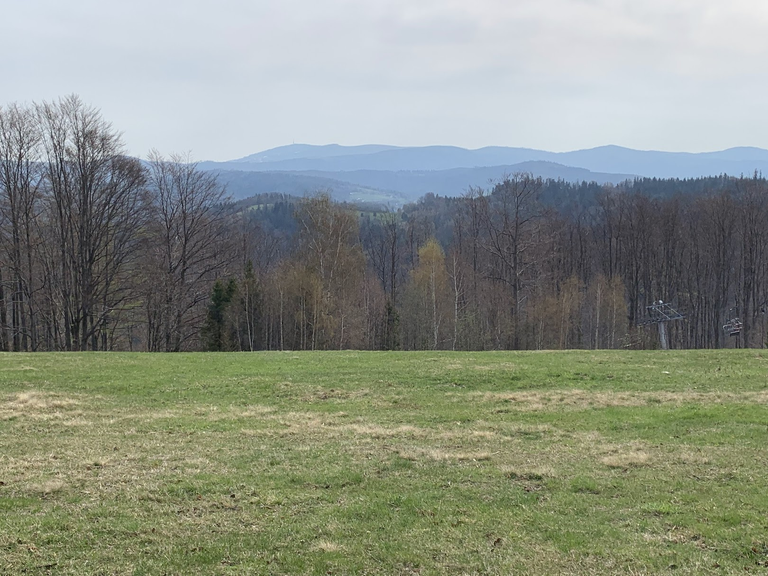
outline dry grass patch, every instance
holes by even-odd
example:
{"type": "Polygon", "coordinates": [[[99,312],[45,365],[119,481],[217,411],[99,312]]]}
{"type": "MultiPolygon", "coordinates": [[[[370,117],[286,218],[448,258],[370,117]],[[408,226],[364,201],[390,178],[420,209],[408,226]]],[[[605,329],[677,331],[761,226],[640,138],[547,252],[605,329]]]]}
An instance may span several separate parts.
{"type": "Polygon", "coordinates": [[[476,364],[471,366],[474,370],[479,371],[489,371],[506,370],[511,371],[515,370],[518,366],[516,364],[508,362],[502,362],[502,363],[487,365],[476,364]]]}
{"type": "Polygon", "coordinates": [[[42,495],[48,495],[60,492],[67,486],[65,482],[60,479],[50,479],[39,484],[34,484],[31,486],[31,490],[42,495]]]}
{"type": "Polygon", "coordinates": [[[577,389],[546,392],[532,391],[506,392],[502,393],[496,392],[476,393],[484,402],[493,403],[503,402],[511,409],[522,411],[541,411],[546,410],[602,408],[617,407],[639,407],[651,404],[668,404],[677,405],[693,403],[704,405],[711,405],[729,403],[745,403],[768,404],[768,391],[738,393],[718,392],[708,393],[687,391],[683,392],[629,392],[589,391],[577,389]]]}
{"type": "Polygon", "coordinates": [[[499,439],[506,440],[506,438],[500,437],[498,433],[494,431],[486,430],[476,430],[471,432],[471,437],[476,439],[489,440],[497,440],[499,439]]]}
{"type": "Polygon", "coordinates": [[[707,465],[711,464],[712,460],[710,457],[706,456],[700,450],[687,450],[683,449],[676,452],[673,455],[676,462],[687,466],[694,465],[707,465]]]}
{"type": "Polygon", "coordinates": [[[328,553],[344,552],[346,549],[344,546],[338,543],[327,540],[319,540],[311,545],[311,550],[316,551],[328,553]]]}
{"type": "Polygon", "coordinates": [[[124,411],[114,416],[108,420],[108,425],[120,425],[126,422],[136,423],[143,422],[151,422],[159,420],[172,420],[183,416],[188,415],[184,410],[178,409],[164,409],[162,410],[150,410],[138,412],[130,411],[124,411]]]}
{"type": "Polygon", "coordinates": [[[648,466],[655,460],[651,457],[651,447],[641,441],[637,441],[625,444],[616,444],[608,442],[604,436],[595,431],[587,433],[574,435],[573,438],[577,440],[578,449],[588,453],[610,468],[628,468],[648,466]]]}
{"type": "Polygon", "coordinates": [[[695,531],[678,526],[672,525],[663,533],[647,533],[642,534],[643,539],[648,542],[659,544],[692,544],[703,550],[711,549],[702,535],[695,531]]]}
{"type": "Polygon", "coordinates": [[[66,408],[81,404],[77,400],[59,395],[52,394],[33,391],[17,393],[11,401],[4,403],[7,407],[13,410],[24,411],[35,411],[54,410],[66,408]]]}
{"type": "Polygon", "coordinates": [[[474,430],[468,427],[464,429],[445,430],[436,435],[436,439],[454,441],[459,440],[465,442],[506,442],[511,439],[493,430],[474,430]]]}
{"type": "Polygon", "coordinates": [[[407,460],[416,461],[429,460],[439,462],[474,462],[487,461],[491,460],[494,454],[487,451],[470,452],[468,451],[454,451],[437,448],[427,448],[411,447],[398,450],[398,455],[402,458],[407,460]]]}
{"type": "Polygon", "coordinates": [[[11,396],[0,404],[0,420],[8,420],[21,416],[38,420],[65,419],[70,419],[82,416],[82,412],[73,409],[81,405],[80,401],[73,398],[61,395],[34,391],[25,391],[11,396]]]}
{"type": "Polygon", "coordinates": [[[312,412],[287,412],[289,413],[277,414],[272,419],[278,424],[290,430],[294,433],[315,433],[320,430],[328,430],[333,425],[331,418],[312,412]]]}
{"type": "Polygon", "coordinates": [[[231,416],[239,418],[257,418],[276,413],[276,409],[270,406],[252,405],[240,410],[235,409],[231,410],[231,416]]]}
{"type": "Polygon", "coordinates": [[[351,391],[332,388],[318,388],[303,395],[300,399],[302,402],[311,403],[321,401],[344,401],[362,398],[370,395],[370,391],[366,388],[362,388],[351,391]]]}
{"type": "Polygon", "coordinates": [[[373,438],[385,438],[402,437],[406,438],[427,437],[427,431],[412,425],[403,425],[395,427],[386,427],[378,425],[366,424],[350,424],[335,428],[340,431],[348,431],[361,436],[369,436],[373,438]]]}
{"type": "Polygon", "coordinates": [[[610,468],[628,468],[645,466],[650,463],[650,457],[646,452],[640,451],[631,451],[604,456],[601,460],[602,463],[610,468]]]}
{"type": "Polygon", "coordinates": [[[320,415],[310,412],[293,412],[281,415],[267,415],[266,418],[274,421],[287,428],[286,432],[293,434],[314,434],[321,433],[326,436],[335,438],[347,435],[363,436],[380,439],[385,438],[423,438],[429,435],[428,430],[411,425],[403,425],[388,427],[363,421],[359,421],[352,423],[346,423],[339,421],[347,414],[325,415],[320,415]]]}

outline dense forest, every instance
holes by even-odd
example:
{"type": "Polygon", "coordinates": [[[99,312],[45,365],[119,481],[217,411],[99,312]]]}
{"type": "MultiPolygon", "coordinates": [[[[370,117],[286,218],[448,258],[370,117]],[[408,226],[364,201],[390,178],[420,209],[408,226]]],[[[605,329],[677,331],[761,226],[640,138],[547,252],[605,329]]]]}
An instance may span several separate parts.
{"type": "Polygon", "coordinates": [[[528,174],[503,175],[487,189],[471,189],[457,199],[430,194],[400,209],[336,203],[325,190],[304,198],[267,193],[233,204],[213,173],[200,170],[189,158],[151,153],[147,162],[126,156],[119,133],[94,109],[72,95],[57,102],[0,107],[0,349],[9,351],[86,350],[435,349],[467,350],[658,347],[658,331],[649,321],[648,307],[659,300],[672,303],[686,318],[669,324],[670,345],[676,348],[765,347],[768,292],[768,183],[761,176],[704,178],[688,180],[639,179],[617,186],[546,181],[528,174]]]}

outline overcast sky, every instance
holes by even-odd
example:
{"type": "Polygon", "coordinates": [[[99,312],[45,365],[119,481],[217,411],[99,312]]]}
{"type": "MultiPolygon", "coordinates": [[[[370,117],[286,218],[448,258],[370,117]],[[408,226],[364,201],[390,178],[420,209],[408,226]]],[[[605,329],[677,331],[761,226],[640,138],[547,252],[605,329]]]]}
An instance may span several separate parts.
{"type": "Polygon", "coordinates": [[[293,142],[312,143],[421,145],[442,144],[475,148],[494,144],[562,151],[612,144],[644,149],[702,151],[738,146],[768,147],[768,3],[757,0],[341,0],[67,0],[3,0],[0,21],[0,103],[49,100],[76,92],[123,132],[129,152],[144,157],[151,147],[165,153],[190,151],[195,159],[227,160],[293,142]]]}

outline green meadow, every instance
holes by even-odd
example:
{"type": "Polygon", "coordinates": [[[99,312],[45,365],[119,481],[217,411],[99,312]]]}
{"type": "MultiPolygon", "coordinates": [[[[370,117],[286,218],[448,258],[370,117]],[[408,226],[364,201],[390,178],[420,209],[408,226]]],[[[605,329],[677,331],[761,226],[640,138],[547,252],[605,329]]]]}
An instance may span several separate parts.
{"type": "Polygon", "coordinates": [[[0,354],[0,574],[180,575],[185,574],[417,574],[421,575],[506,574],[768,574],[768,352],[751,350],[724,351],[625,351],[442,353],[365,352],[190,354],[0,354]]]}

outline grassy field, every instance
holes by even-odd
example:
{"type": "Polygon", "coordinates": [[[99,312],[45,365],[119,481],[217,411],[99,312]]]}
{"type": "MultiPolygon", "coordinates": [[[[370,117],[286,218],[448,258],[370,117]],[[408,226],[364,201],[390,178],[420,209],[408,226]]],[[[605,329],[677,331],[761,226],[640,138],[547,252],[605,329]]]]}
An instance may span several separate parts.
{"type": "Polygon", "coordinates": [[[0,354],[0,574],[745,574],[768,574],[768,353],[759,351],[529,353],[270,353],[248,354],[0,354]]]}

